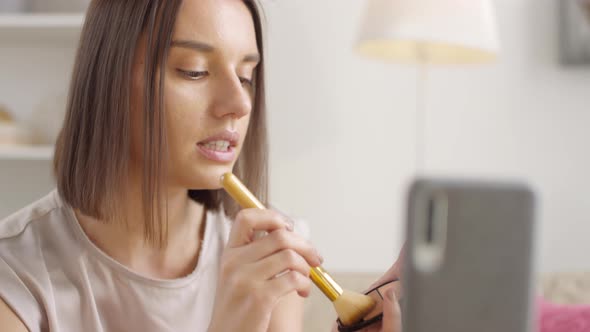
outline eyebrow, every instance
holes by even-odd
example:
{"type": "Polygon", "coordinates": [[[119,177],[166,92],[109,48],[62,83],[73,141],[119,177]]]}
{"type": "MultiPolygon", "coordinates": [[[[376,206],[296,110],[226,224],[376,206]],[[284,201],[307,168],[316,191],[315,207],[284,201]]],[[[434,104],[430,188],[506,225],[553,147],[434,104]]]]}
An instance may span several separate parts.
{"type": "MultiPolygon", "coordinates": [[[[209,53],[214,51],[216,49],[212,45],[202,42],[191,40],[173,40],[171,46],[176,47],[186,48],[202,52],[209,53]]],[[[252,62],[256,63],[260,62],[261,58],[259,54],[248,54],[243,58],[242,62],[252,62]]]]}

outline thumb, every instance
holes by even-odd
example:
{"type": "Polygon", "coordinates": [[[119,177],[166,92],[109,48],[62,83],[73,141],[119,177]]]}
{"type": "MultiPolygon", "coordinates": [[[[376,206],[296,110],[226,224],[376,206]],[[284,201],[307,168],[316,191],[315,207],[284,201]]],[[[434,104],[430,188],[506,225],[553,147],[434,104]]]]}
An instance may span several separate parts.
{"type": "Polygon", "coordinates": [[[386,293],[383,303],[383,311],[382,332],[402,332],[402,321],[401,310],[393,289],[389,289],[386,293]]]}

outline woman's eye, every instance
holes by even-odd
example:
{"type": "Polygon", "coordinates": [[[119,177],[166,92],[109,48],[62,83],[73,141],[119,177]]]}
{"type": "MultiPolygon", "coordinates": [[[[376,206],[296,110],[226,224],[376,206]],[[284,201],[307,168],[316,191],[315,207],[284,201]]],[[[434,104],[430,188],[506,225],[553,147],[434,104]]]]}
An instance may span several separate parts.
{"type": "Polygon", "coordinates": [[[209,73],[206,71],[194,71],[178,69],[179,72],[183,75],[191,79],[196,80],[206,76],[209,73]]]}

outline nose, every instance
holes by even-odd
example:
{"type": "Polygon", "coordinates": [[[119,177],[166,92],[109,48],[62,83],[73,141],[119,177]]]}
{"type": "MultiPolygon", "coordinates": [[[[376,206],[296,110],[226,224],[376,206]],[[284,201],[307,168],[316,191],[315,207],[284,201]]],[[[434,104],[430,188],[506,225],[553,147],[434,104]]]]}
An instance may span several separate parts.
{"type": "Polygon", "coordinates": [[[219,82],[215,86],[215,93],[214,104],[212,105],[212,109],[215,116],[220,118],[229,117],[236,119],[242,118],[251,112],[253,99],[252,93],[249,88],[243,85],[238,76],[234,74],[226,75],[218,80],[219,82]]]}

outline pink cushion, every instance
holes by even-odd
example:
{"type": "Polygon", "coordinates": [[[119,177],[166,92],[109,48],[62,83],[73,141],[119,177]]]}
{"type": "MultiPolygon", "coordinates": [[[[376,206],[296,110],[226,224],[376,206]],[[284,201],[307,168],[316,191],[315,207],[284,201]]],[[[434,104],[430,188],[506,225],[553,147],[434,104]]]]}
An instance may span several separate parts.
{"type": "Polygon", "coordinates": [[[538,321],[539,332],[590,332],[590,305],[563,305],[551,303],[540,297],[537,299],[538,321]]]}

